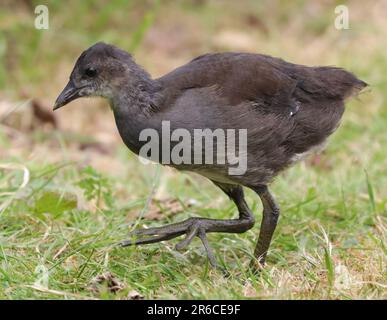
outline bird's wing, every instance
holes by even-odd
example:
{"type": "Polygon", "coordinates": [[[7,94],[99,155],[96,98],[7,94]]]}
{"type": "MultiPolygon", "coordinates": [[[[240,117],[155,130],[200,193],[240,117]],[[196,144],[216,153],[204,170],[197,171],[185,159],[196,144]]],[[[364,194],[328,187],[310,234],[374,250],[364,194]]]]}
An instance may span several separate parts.
{"type": "Polygon", "coordinates": [[[175,99],[189,89],[198,88],[211,87],[217,89],[212,91],[227,101],[229,105],[236,105],[247,102],[252,104],[256,108],[264,112],[292,115],[298,108],[297,101],[293,98],[294,91],[297,85],[297,81],[291,78],[270,62],[271,57],[256,54],[238,53],[215,53],[200,56],[185,65],[176,69],[162,77],[157,79],[164,91],[162,95],[164,97],[161,104],[168,105],[175,99]]]}

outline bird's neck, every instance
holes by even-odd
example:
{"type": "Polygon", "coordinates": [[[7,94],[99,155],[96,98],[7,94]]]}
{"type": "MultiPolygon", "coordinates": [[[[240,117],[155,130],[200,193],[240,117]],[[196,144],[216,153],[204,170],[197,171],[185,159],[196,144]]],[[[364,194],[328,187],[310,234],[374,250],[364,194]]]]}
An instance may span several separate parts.
{"type": "Polygon", "coordinates": [[[139,135],[142,130],[151,127],[152,118],[152,114],[154,111],[154,102],[158,89],[156,82],[150,78],[147,74],[144,74],[134,80],[133,78],[118,89],[110,100],[110,104],[113,110],[117,127],[122,138],[125,143],[133,152],[137,153],[142,144],[139,140],[139,135]]]}
{"type": "Polygon", "coordinates": [[[125,114],[129,115],[141,113],[148,113],[152,108],[155,96],[160,88],[156,81],[152,80],[149,74],[139,65],[132,61],[127,67],[127,79],[123,79],[113,90],[113,95],[110,99],[110,104],[114,111],[120,114],[125,115],[125,114]]]}

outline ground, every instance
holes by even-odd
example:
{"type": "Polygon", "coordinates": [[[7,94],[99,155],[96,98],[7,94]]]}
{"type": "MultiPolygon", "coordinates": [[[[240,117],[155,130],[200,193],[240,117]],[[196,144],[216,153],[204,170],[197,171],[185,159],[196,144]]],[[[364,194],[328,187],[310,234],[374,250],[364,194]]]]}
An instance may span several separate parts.
{"type": "Polygon", "coordinates": [[[50,12],[50,30],[35,30],[33,25],[35,1],[14,2],[5,0],[0,9],[0,299],[64,298],[127,299],[152,298],[179,299],[386,299],[386,252],[387,164],[386,160],[387,128],[386,85],[387,57],[385,1],[374,1],[366,6],[363,1],[348,1],[350,30],[337,30],[334,26],[336,1],[307,2],[301,1],[249,1],[227,2],[206,1],[166,2],[101,1],[70,1],[64,8],[60,1],[47,1],[50,12]],[[266,269],[257,278],[247,269],[257,239],[262,208],[258,196],[247,190],[247,199],[258,221],[254,228],[242,235],[210,234],[209,238],[220,264],[230,272],[226,278],[222,272],[210,268],[200,241],[196,239],[187,251],[179,253],[173,249],[178,240],[138,247],[119,248],[114,245],[125,238],[132,228],[157,226],[195,216],[217,218],[237,217],[235,206],[205,178],[154,165],[145,166],[124,147],[115,127],[112,114],[106,102],[97,99],[79,100],[53,114],[50,109],[55,98],[64,86],[75,60],[80,52],[98,40],[104,40],[131,51],[136,59],[155,77],[164,73],[202,53],[213,51],[244,51],[266,53],[297,63],[312,65],[336,65],[348,69],[370,84],[369,89],[348,103],[341,127],[332,137],[324,152],[296,165],[277,178],[271,187],[279,202],[282,213],[270,250],[266,269]]]}

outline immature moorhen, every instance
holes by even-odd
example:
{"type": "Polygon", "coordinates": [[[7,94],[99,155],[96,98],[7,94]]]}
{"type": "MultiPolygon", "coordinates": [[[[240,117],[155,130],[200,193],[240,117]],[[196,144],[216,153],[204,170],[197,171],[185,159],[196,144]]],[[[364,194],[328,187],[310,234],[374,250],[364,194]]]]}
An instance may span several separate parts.
{"type": "MultiPolygon", "coordinates": [[[[163,156],[170,154],[179,141],[158,140],[160,151],[153,159],[181,170],[193,171],[207,177],[233,200],[239,211],[239,218],[225,220],[194,218],[168,226],[132,231],[133,240],[123,242],[122,246],[145,244],[171,239],[185,234],[186,238],[175,246],[180,250],[186,247],[196,235],[200,238],[207,252],[210,263],[216,265],[215,259],[206,237],[207,232],[243,233],[253,227],[255,219],[245,201],[242,186],[250,188],[258,194],[263,204],[263,216],[259,237],[254,253],[256,266],[263,265],[276,226],[280,211],[267,186],[277,174],[309,152],[322,145],[328,136],[336,130],[344,110],[344,100],[360,91],[366,84],[351,73],[337,67],[309,67],[290,63],[266,55],[243,53],[218,53],[202,55],[158,79],[152,79],[146,71],[136,64],[131,55],[111,45],[97,43],[82,53],[75,65],[67,85],[55,102],[54,110],[80,97],[99,96],[109,100],[120,135],[129,149],[138,154],[148,141],[140,137],[143,129],[151,129],[162,135],[162,122],[169,121],[170,131],[181,128],[194,136],[194,129],[245,130],[247,138],[244,150],[240,139],[226,137],[228,142],[233,140],[234,146],[239,147],[239,156],[246,159],[246,169],[238,174],[230,174],[230,169],[236,164],[230,160],[217,162],[195,161],[198,142],[184,141],[190,156],[179,163],[165,163],[163,156]]],[[[221,147],[219,140],[211,146],[203,149],[204,153],[217,150],[218,155],[229,156],[221,147]]]]}

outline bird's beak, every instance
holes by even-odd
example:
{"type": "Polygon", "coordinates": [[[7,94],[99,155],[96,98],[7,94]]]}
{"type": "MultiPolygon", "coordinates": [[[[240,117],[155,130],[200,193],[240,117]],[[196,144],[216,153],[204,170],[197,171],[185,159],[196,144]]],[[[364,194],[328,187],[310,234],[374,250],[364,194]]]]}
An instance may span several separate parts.
{"type": "Polygon", "coordinates": [[[66,86],[57,98],[54,105],[53,110],[56,110],[67,104],[72,101],[80,97],[80,89],[82,88],[76,88],[72,80],[70,80],[66,86]]]}

